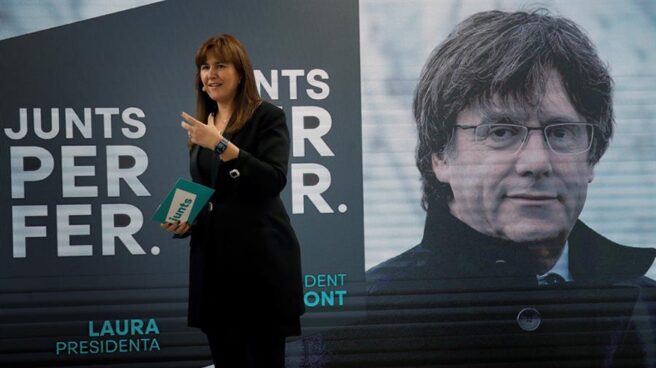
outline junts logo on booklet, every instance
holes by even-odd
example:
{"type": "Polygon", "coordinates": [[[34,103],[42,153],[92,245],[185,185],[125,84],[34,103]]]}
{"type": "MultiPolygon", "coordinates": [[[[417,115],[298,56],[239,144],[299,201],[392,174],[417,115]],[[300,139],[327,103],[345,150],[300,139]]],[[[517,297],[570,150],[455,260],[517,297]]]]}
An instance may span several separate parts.
{"type": "Polygon", "coordinates": [[[209,200],[214,191],[214,189],[180,178],[178,180],[154,213],[152,219],[160,223],[167,222],[171,223],[179,221],[192,223],[200,212],[202,208],[209,200]]]}
{"type": "Polygon", "coordinates": [[[169,222],[178,222],[176,221],[185,222],[188,220],[191,210],[196,199],[196,194],[180,189],[176,189],[167,214],[166,221],[169,222]]]}

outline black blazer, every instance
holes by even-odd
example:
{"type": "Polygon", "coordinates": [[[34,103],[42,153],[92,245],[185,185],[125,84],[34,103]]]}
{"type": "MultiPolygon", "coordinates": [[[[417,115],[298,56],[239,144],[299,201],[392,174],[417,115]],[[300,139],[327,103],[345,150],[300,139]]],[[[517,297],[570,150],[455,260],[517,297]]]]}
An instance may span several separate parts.
{"type": "Polygon", "coordinates": [[[304,312],[299,244],[279,194],[286,185],[290,142],[284,112],[270,103],[262,102],[241,130],[227,137],[241,150],[237,159],[222,163],[217,155],[213,153],[211,182],[202,180],[198,167],[199,145],[190,149],[190,167],[192,179],[215,189],[215,193],[192,227],[191,235],[189,309],[189,325],[203,328],[233,326],[242,327],[251,324],[255,327],[267,324],[279,329],[286,335],[300,334],[299,316],[304,312]],[[257,315],[247,314],[252,310],[258,310],[257,315]]]}

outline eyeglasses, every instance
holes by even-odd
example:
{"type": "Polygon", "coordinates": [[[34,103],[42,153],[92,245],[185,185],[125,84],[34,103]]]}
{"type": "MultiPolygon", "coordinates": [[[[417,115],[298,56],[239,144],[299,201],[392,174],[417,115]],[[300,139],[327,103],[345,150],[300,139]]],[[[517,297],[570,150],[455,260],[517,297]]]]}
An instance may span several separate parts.
{"type": "Polygon", "coordinates": [[[520,151],[527,139],[529,130],[539,130],[543,132],[543,136],[550,150],[558,154],[571,155],[581,153],[588,151],[591,147],[593,139],[594,127],[591,123],[574,122],[572,123],[561,123],[553,124],[542,127],[528,127],[523,125],[511,124],[456,125],[456,127],[466,130],[469,129],[474,129],[475,141],[481,143],[493,150],[504,151],[511,154],[515,154],[520,151]]]}

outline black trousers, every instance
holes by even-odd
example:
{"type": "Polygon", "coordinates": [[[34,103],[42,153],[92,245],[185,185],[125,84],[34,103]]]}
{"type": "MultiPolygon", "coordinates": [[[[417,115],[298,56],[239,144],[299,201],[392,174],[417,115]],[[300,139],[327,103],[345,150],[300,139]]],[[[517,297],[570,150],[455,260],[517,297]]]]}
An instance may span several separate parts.
{"type": "Polygon", "coordinates": [[[237,334],[232,334],[225,331],[213,330],[204,330],[208,338],[209,343],[215,368],[284,368],[285,364],[285,338],[282,334],[254,331],[250,334],[241,332],[237,334]]]}

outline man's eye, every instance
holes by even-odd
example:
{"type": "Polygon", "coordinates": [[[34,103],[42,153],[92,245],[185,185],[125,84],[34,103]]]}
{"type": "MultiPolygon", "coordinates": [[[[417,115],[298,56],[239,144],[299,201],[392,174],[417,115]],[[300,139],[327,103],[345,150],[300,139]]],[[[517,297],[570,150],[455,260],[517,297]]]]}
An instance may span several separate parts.
{"type": "Polygon", "coordinates": [[[202,64],[204,65],[201,65],[200,70],[206,70],[210,67],[206,64],[202,64]]]}
{"type": "Polygon", "coordinates": [[[587,136],[586,128],[584,125],[568,124],[562,124],[564,125],[551,126],[548,130],[548,137],[562,140],[565,139],[579,139],[587,136]]]}
{"type": "Polygon", "coordinates": [[[551,136],[555,137],[556,138],[563,138],[567,136],[568,135],[568,131],[565,128],[559,127],[551,130],[551,136]]]}
{"type": "Polygon", "coordinates": [[[510,138],[514,137],[519,134],[519,128],[514,127],[510,126],[491,126],[488,132],[487,136],[491,138],[499,139],[510,138]]]}

